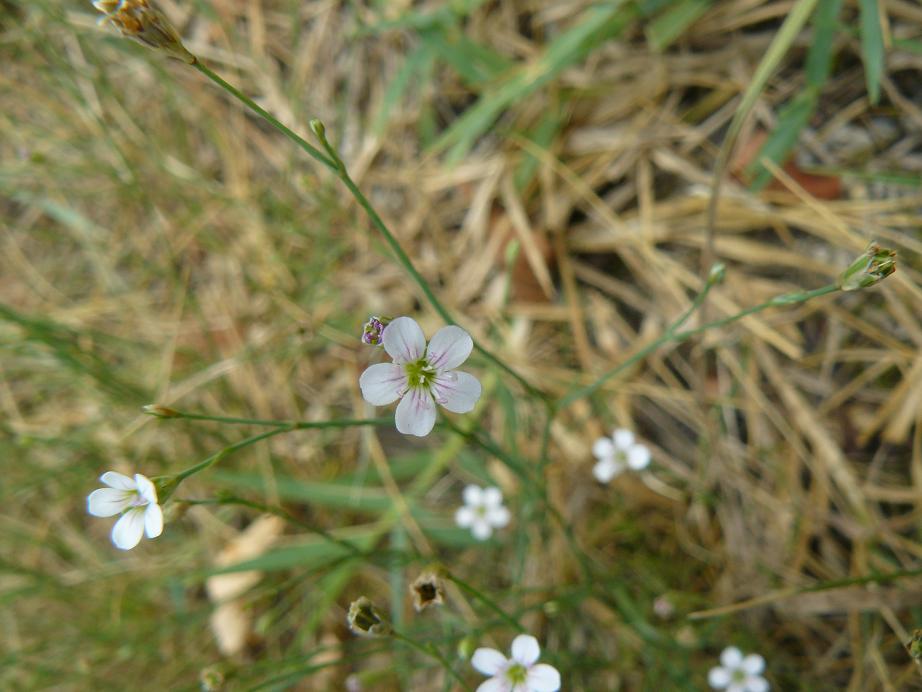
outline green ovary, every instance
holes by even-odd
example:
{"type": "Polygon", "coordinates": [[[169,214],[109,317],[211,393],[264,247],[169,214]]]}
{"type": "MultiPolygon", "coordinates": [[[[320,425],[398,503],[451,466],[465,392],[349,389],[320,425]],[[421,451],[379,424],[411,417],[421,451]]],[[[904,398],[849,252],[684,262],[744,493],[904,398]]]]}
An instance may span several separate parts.
{"type": "Polygon", "coordinates": [[[507,679],[514,684],[523,683],[526,681],[527,675],[527,670],[520,664],[515,664],[507,670],[506,675],[507,679]]]}
{"type": "Polygon", "coordinates": [[[418,360],[404,365],[404,369],[407,376],[408,386],[411,388],[424,388],[429,389],[436,376],[436,371],[428,362],[425,357],[418,360]]]}

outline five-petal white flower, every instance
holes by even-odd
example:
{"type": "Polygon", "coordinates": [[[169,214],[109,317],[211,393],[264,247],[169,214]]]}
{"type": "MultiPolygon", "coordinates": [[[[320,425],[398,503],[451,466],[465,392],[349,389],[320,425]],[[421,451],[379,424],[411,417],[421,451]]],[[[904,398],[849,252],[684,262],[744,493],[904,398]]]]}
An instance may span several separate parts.
{"type": "Polygon", "coordinates": [[[651,455],[649,449],[645,446],[635,442],[634,434],[630,430],[624,429],[616,429],[610,437],[599,438],[593,445],[593,454],[598,462],[594,465],[593,473],[599,482],[607,483],[626,469],[641,470],[649,465],[651,455]]]}
{"type": "Polygon", "coordinates": [[[523,634],[517,636],[512,643],[510,660],[500,652],[491,648],[478,648],[470,659],[475,670],[492,677],[480,685],[475,692],[554,692],[560,689],[561,683],[560,675],[556,668],[548,664],[538,664],[540,649],[538,642],[533,636],[523,634]]]}
{"type": "Polygon", "coordinates": [[[396,427],[400,433],[423,437],[432,430],[436,417],[436,402],[454,413],[465,413],[471,411],[481,395],[481,385],[475,377],[467,373],[454,370],[467,359],[473,349],[473,342],[469,334],[459,327],[452,325],[444,327],[434,334],[427,347],[424,334],[417,322],[409,317],[398,317],[389,323],[383,332],[382,345],[394,362],[371,365],[362,373],[359,383],[364,399],[374,405],[386,405],[400,399],[395,416],[396,427]]]}
{"type": "Polygon", "coordinates": [[[107,517],[122,514],[112,529],[111,539],[117,548],[127,550],[134,548],[139,542],[143,532],[151,539],[161,535],[163,527],[163,515],[159,505],[155,486],[148,478],[136,473],[133,479],[117,472],[110,471],[103,474],[100,479],[108,487],[95,490],[87,497],[87,506],[89,514],[99,517],[107,517]]]}
{"type": "Polygon", "coordinates": [[[457,510],[455,518],[458,525],[463,528],[469,528],[476,539],[485,540],[491,536],[494,528],[501,528],[507,525],[510,519],[510,511],[502,505],[503,500],[500,488],[492,487],[481,488],[475,485],[467,485],[463,492],[464,505],[457,510]]]}
{"type": "Polygon", "coordinates": [[[766,692],[771,688],[768,682],[761,674],[765,667],[765,662],[762,656],[755,654],[744,655],[737,647],[726,647],[720,655],[721,666],[715,667],[710,670],[708,677],[708,682],[712,688],[724,690],[728,692],[766,692]]]}

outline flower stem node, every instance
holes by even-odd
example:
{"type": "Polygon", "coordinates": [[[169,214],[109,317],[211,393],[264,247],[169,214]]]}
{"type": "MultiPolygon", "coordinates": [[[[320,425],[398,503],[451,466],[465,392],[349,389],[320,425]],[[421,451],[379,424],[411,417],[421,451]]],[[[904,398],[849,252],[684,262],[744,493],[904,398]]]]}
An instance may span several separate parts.
{"type": "Polygon", "coordinates": [[[87,498],[88,513],[98,517],[121,516],[114,526],[111,536],[114,545],[121,550],[130,550],[138,544],[143,533],[152,539],[159,536],[163,529],[163,514],[159,504],[156,487],[148,478],[140,474],[135,474],[134,478],[112,471],[103,474],[100,479],[108,487],[95,490],[87,498]]]}
{"type": "Polygon", "coordinates": [[[197,59],[183,45],[178,32],[163,12],[150,0],[96,0],[93,4],[95,8],[104,14],[99,23],[113,25],[122,36],[135,40],[152,48],[164,51],[167,55],[193,65],[197,59]]]}
{"type": "Polygon", "coordinates": [[[391,633],[391,628],[389,624],[367,597],[363,596],[350,604],[347,619],[348,626],[353,633],[365,637],[376,637],[385,636],[391,633]]]}
{"type": "Polygon", "coordinates": [[[388,317],[370,316],[363,327],[362,342],[366,344],[376,346],[382,343],[384,329],[391,321],[388,317]]]}
{"type": "Polygon", "coordinates": [[[421,573],[410,586],[410,591],[415,609],[418,613],[431,606],[439,606],[443,604],[445,592],[441,568],[430,568],[421,573]]]}
{"type": "Polygon", "coordinates": [[[381,342],[393,362],[372,365],[362,373],[359,383],[364,399],[375,406],[387,405],[400,399],[395,416],[396,428],[400,433],[422,437],[427,436],[435,425],[437,403],[453,413],[467,413],[473,409],[481,394],[481,385],[474,376],[454,369],[466,361],[473,348],[473,342],[469,334],[459,327],[452,325],[444,327],[435,333],[427,345],[425,337],[418,323],[410,317],[398,317],[386,325],[381,342]]]}
{"type": "Polygon", "coordinates": [[[182,417],[182,414],[177,410],[157,404],[150,404],[142,407],[142,412],[149,415],[159,418],[175,418],[182,417]]]}
{"type": "Polygon", "coordinates": [[[862,255],[857,258],[838,278],[837,284],[842,291],[852,291],[857,290],[875,285],[894,272],[896,268],[896,254],[894,250],[880,247],[877,243],[871,242],[862,255]]]}

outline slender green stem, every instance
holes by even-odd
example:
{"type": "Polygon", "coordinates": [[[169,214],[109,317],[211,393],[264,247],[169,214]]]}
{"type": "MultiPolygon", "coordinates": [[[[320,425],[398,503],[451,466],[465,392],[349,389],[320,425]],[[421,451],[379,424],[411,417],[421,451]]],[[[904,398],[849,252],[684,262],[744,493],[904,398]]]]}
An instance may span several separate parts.
{"type": "Polygon", "coordinates": [[[450,573],[446,573],[445,577],[454,583],[464,591],[483,603],[500,617],[514,628],[520,632],[526,632],[525,628],[512,616],[507,613],[494,601],[471,585],[450,573]]]}
{"type": "Polygon", "coordinates": [[[292,430],[373,426],[393,424],[393,418],[388,417],[365,419],[337,419],[325,421],[299,421],[244,418],[186,412],[170,409],[170,415],[157,416],[166,419],[182,419],[208,421],[231,424],[264,426],[282,428],[287,428],[292,430]]]}
{"type": "Polygon", "coordinates": [[[454,669],[451,663],[440,653],[436,650],[434,646],[429,647],[419,643],[409,636],[403,634],[396,630],[392,630],[391,634],[395,639],[405,643],[425,655],[434,659],[466,690],[470,689],[462,677],[454,669]]]}
{"type": "MultiPolygon", "coordinates": [[[[667,329],[659,338],[643,347],[623,362],[607,371],[591,384],[573,391],[560,400],[558,410],[564,409],[576,401],[592,394],[609,380],[646,357],[667,343],[681,343],[700,333],[732,323],[752,314],[774,307],[790,305],[800,303],[841,290],[836,284],[829,285],[812,291],[784,294],[730,316],[708,322],[694,329],[678,332],[677,327],[683,323],[691,313],[687,312],[667,329]]],[[[696,301],[693,307],[700,306],[704,296],[703,292],[696,301]]]]}
{"type": "Polygon", "coordinates": [[[282,123],[251,99],[206,66],[201,61],[197,60],[191,65],[241,102],[292,141],[310,156],[334,172],[338,170],[336,163],[330,159],[296,133],[282,123]]]}

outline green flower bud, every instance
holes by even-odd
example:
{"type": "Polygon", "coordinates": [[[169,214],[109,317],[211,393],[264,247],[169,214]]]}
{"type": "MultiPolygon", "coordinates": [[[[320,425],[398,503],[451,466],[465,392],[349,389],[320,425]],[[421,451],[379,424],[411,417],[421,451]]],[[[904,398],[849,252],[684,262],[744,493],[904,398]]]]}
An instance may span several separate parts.
{"type": "Polygon", "coordinates": [[[844,291],[851,291],[869,287],[875,285],[894,272],[896,267],[896,253],[888,248],[882,248],[872,241],[861,256],[856,259],[839,277],[837,283],[840,289],[844,291]]]}

